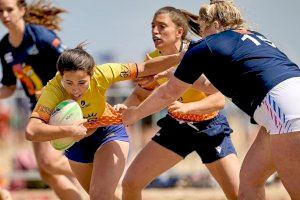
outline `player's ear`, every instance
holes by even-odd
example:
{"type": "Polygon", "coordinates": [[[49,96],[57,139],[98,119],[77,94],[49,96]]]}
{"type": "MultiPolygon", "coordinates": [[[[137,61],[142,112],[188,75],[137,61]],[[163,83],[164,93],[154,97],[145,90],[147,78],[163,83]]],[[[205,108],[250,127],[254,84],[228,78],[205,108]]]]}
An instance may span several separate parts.
{"type": "Polygon", "coordinates": [[[222,27],[219,21],[215,20],[212,24],[212,26],[213,26],[215,30],[219,32],[220,31],[222,27]]]}
{"type": "Polygon", "coordinates": [[[184,34],[184,29],[182,27],[178,27],[180,28],[177,28],[177,36],[178,38],[182,38],[183,32],[184,34]]]}

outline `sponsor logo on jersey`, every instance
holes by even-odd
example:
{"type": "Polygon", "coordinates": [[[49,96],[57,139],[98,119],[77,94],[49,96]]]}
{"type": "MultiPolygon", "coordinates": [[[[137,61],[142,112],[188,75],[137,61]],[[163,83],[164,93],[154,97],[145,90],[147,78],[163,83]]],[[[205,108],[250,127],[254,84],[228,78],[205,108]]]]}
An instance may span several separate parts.
{"type": "Polygon", "coordinates": [[[84,116],[84,119],[88,119],[87,120],[88,123],[93,123],[97,121],[97,113],[91,113],[86,116],[84,116]]]}
{"type": "Polygon", "coordinates": [[[5,60],[7,64],[12,62],[13,60],[12,52],[9,52],[5,54],[4,57],[5,60]]]}
{"type": "Polygon", "coordinates": [[[90,105],[90,104],[83,100],[80,102],[81,109],[82,108],[89,107],[90,105]]]}
{"type": "Polygon", "coordinates": [[[36,46],[35,43],[34,45],[30,47],[27,49],[27,53],[30,55],[36,55],[40,52],[39,51],[36,46]]]}
{"type": "Polygon", "coordinates": [[[130,74],[131,74],[129,69],[128,68],[128,67],[123,66],[121,71],[120,74],[121,77],[126,78],[130,76],[130,74]]]}

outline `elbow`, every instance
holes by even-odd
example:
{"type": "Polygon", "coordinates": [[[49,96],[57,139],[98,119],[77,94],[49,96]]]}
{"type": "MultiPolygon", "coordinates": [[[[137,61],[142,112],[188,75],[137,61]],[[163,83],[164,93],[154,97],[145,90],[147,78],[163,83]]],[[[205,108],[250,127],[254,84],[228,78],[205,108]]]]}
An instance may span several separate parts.
{"type": "Polygon", "coordinates": [[[25,136],[26,140],[31,141],[35,141],[35,137],[33,132],[27,127],[25,131],[25,136]]]}
{"type": "Polygon", "coordinates": [[[220,110],[224,109],[225,105],[225,101],[223,102],[219,102],[217,105],[217,109],[220,110]]]}
{"type": "Polygon", "coordinates": [[[225,98],[220,92],[220,97],[216,103],[216,106],[218,110],[220,110],[224,109],[226,102],[225,98]]]}
{"type": "Polygon", "coordinates": [[[30,123],[30,121],[25,130],[25,136],[26,140],[31,141],[38,141],[37,138],[36,133],[35,135],[35,131],[33,131],[31,126],[30,123]]]}

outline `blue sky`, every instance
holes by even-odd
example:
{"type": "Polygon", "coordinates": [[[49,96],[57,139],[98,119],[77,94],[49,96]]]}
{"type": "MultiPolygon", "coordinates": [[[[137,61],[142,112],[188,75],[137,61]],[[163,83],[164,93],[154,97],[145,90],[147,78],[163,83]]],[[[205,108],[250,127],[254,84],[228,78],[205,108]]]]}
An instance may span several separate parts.
{"type": "MultiPolygon", "coordinates": [[[[99,55],[114,54],[113,62],[120,62],[141,61],[146,51],[153,49],[150,31],[152,17],[155,11],[161,7],[168,5],[188,10],[194,13],[198,13],[200,5],[209,1],[179,0],[112,0],[108,1],[94,0],[54,0],[54,4],[68,10],[68,13],[63,15],[64,20],[62,24],[63,30],[58,33],[67,46],[73,47],[82,41],[88,41],[87,50],[94,55],[97,61],[101,62],[99,55]]],[[[300,6],[300,1],[292,0],[287,1],[261,0],[236,0],[236,4],[242,11],[243,15],[252,29],[259,31],[271,40],[295,62],[300,66],[300,42],[297,38],[300,34],[300,28],[299,24],[300,14],[299,10],[300,6]]],[[[0,26],[0,37],[6,32],[2,25],[0,26]]]]}

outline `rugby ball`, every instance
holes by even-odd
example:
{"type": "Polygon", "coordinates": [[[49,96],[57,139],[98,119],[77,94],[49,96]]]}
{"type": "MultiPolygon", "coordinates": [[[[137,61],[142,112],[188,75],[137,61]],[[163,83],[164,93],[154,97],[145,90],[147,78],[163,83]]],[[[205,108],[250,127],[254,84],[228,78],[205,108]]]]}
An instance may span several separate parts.
{"type": "MultiPolygon", "coordinates": [[[[61,102],[55,107],[55,108],[51,115],[49,122],[50,125],[71,125],[75,123],[75,122],[83,119],[83,116],[82,111],[80,107],[76,101],[72,100],[66,100],[61,102]]],[[[62,151],[67,149],[71,147],[75,142],[72,138],[68,137],[64,138],[61,138],[53,140],[50,141],[51,145],[57,150],[61,150],[62,151]]]]}

